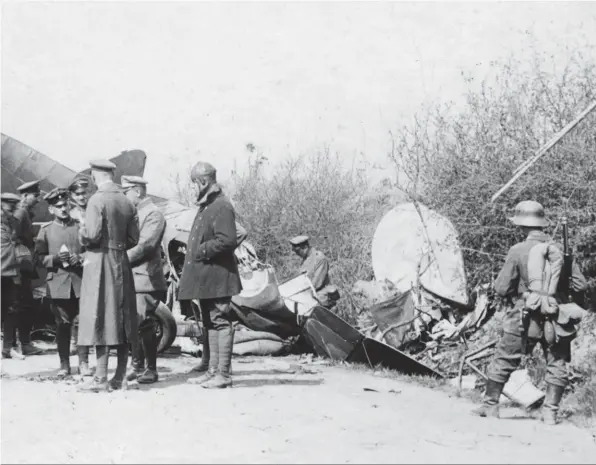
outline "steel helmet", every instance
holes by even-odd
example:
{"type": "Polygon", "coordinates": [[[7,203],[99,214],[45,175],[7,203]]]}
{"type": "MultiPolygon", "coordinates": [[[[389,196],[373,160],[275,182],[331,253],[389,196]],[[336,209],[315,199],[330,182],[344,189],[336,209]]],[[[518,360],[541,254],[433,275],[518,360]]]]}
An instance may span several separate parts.
{"type": "Polygon", "coordinates": [[[207,176],[214,176],[216,172],[215,168],[210,164],[206,162],[198,161],[193,167],[191,171],[191,181],[196,183],[199,178],[207,176]]]}
{"type": "Polygon", "coordinates": [[[548,221],[546,220],[543,206],[539,203],[535,201],[527,200],[518,203],[515,208],[515,215],[509,219],[515,224],[519,226],[536,227],[545,227],[548,225],[548,221]]]}

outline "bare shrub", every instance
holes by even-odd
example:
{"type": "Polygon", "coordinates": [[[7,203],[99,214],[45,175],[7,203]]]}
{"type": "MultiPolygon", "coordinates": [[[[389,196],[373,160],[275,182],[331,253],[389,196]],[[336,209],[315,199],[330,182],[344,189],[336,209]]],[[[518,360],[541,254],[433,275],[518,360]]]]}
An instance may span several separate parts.
{"type": "Polygon", "coordinates": [[[506,220],[519,200],[533,199],[542,203],[551,222],[550,232],[561,240],[561,230],[557,225],[567,202],[571,237],[577,257],[584,269],[593,273],[595,248],[594,209],[596,198],[596,112],[592,113],[536,164],[493,205],[489,198],[511,178],[516,168],[536,151],[557,131],[569,122],[595,98],[596,70],[594,63],[589,60],[590,50],[574,52],[559,73],[550,57],[536,55],[530,63],[510,59],[503,63],[492,63],[492,74],[476,86],[472,77],[464,77],[469,85],[465,106],[442,104],[424,109],[415,119],[413,124],[393,132],[391,158],[399,174],[400,188],[410,196],[439,211],[453,221],[460,235],[470,287],[489,281],[498,272],[508,248],[521,238],[506,220]]]}
{"type": "MultiPolygon", "coordinates": [[[[569,55],[568,60],[559,71],[552,58],[536,53],[530,62],[521,62],[512,58],[502,63],[493,63],[491,75],[478,84],[470,77],[464,77],[469,85],[465,106],[442,104],[424,109],[414,120],[413,124],[393,132],[391,158],[398,172],[399,187],[410,197],[420,201],[442,213],[452,221],[459,232],[470,289],[479,283],[492,281],[502,266],[504,255],[513,244],[524,238],[508,221],[516,202],[532,199],[543,204],[551,224],[547,231],[558,241],[562,241],[560,219],[565,214],[569,217],[570,241],[576,258],[592,286],[587,304],[595,309],[596,239],[594,209],[596,197],[596,111],[592,113],[561,140],[559,144],[530,169],[495,203],[490,203],[491,196],[512,177],[516,168],[535,153],[545,142],[572,120],[596,98],[596,66],[592,49],[578,49],[569,55]]],[[[593,363],[583,364],[570,386],[571,393],[564,402],[564,409],[580,418],[589,418],[595,415],[596,367],[593,363]]],[[[543,357],[536,352],[524,363],[537,386],[543,385],[545,368],[543,357]]],[[[584,329],[573,347],[582,347],[589,332],[584,329]]],[[[583,323],[583,328],[593,328],[593,319],[583,323]]]]}

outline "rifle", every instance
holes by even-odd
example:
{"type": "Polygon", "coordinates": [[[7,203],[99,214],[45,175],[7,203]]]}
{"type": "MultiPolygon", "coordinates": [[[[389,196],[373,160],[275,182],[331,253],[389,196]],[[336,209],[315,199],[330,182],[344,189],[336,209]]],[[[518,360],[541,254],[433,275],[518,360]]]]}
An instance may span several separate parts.
{"type": "Polygon", "coordinates": [[[568,219],[567,214],[567,202],[565,202],[565,210],[564,215],[561,220],[561,222],[563,233],[563,253],[564,257],[563,266],[557,287],[558,291],[563,295],[566,302],[573,302],[571,286],[572,266],[573,258],[569,243],[568,219]]]}

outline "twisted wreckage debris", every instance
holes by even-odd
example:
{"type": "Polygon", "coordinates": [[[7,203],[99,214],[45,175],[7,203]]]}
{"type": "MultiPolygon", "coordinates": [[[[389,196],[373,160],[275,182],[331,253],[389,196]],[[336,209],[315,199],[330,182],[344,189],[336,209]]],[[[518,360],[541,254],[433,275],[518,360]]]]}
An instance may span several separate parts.
{"type": "Polygon", "coordinates": [[[241,294],[233,298],[233,307],[240,323],[234,350],[238,354],[280,355],[296,349],[301,343],[320,356],[343,361],[365,363],[372,367],[379,365],[405,373],[444,377],[431,357],[438,347],[438,341],[463,340],[465,332],[480,327],[493,312],[487,286],[479,287],[472,295],[474,307],[471,312],[462,255],[456,230],[446,218],[420,204],[403,203],[387,213],[378,226],[373,239],[372,258],[376,281],[355,283],[354,293],[364,297],[367,305],[359,317],[358,328],[354,327],[318,303],[312,284],[304,274],[278,285],[273,267],[259,262],[250,244],[245,242],[236,250],[244,289],[241,294]],[[467,310],[468,314],[456,325],[456,310],[467,310]]]}

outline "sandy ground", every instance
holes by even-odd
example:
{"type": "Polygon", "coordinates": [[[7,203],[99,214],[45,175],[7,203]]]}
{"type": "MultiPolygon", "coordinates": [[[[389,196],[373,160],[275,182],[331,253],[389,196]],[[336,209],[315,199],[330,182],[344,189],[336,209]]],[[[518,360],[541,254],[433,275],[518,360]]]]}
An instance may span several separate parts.
{"type": "Polygon", "coordinates": [[[55,353],[30,358],[25,361],[7,360],[2,362],[1,425],[2,463],[502,463],[595,463],[596,446],[589,432],[567,423],[553,427],[546,426],[514,408],[504,409],[501,420],[478,418],[468,415],[473,403],[442,392],[345,368],[311,364],[299,364],[296,358],[234,358],[234,389],[208,390],[186,383],[188,371],[198,360],[188,356],[159,359],[160,383],[139,389],[106,393],[78,393],[75,378],[69,382],[51,380],[56,371],[57,357],[55,353]]]}

